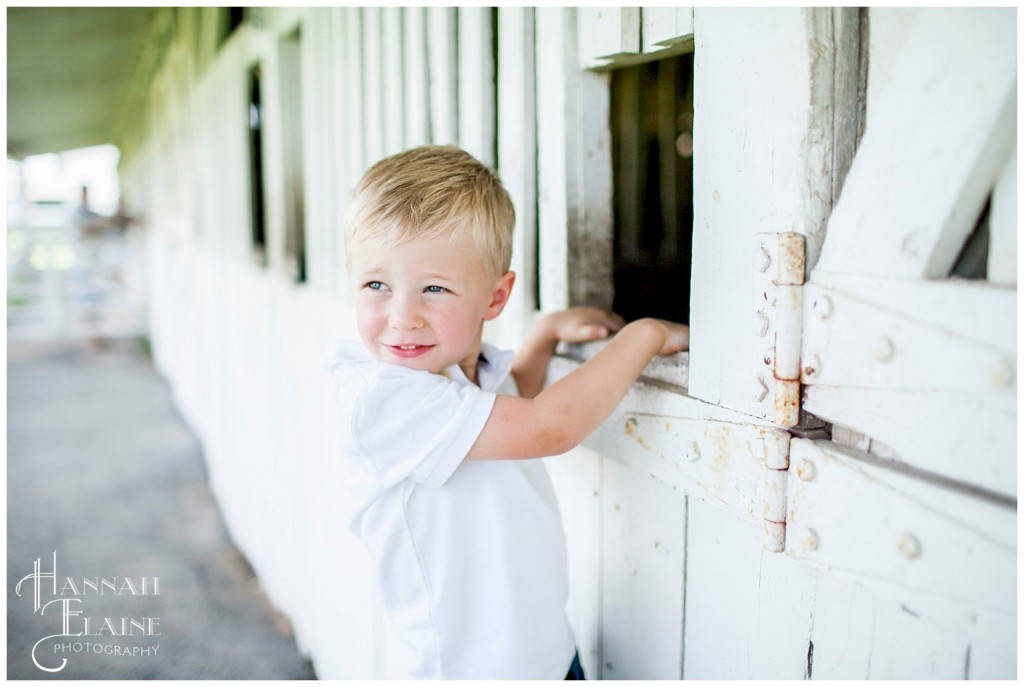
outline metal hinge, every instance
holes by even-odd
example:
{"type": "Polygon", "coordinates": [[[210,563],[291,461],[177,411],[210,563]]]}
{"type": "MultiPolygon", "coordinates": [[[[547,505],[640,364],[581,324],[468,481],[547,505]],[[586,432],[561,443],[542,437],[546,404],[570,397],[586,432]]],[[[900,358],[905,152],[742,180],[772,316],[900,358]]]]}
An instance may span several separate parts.
{"type": "Polygon", "coordinates": [[[786,430],[774,429],[765,432],[763,436],[751,441],[750,448],[754,458],[764,466],[764,480],[762,500],[763,530],[763,545],[766,551],[781,552],[785,550],[786,534],[786,523],[788,507],[787,491],[790,447],[791,436],[786,430]]]}
{"type": "Polygon", "coordinates": [[[800,422],[800,402],[802,305],[805,264],[805,240],[803,235],[795,232],[755,234],[755,306],[754,325],[756,334],[765,339],[763,362],[766,370],[757,379],[757,401],[771,404],[767,413],[779,427],[793,428],[800,422]]]}

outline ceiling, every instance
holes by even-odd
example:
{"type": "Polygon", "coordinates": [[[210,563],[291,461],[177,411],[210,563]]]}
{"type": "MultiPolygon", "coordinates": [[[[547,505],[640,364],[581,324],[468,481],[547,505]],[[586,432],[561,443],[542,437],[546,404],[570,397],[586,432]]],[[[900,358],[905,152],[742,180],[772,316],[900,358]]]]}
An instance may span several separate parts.
{"type": "Polygon", "coordinates": [[[117,142],[117,123],[122,110],[130,101],[130,85],[151,34],[158,7],[123,8],[115,7],[71,8],[67,7],[23,8],[7,8],[7,157],[21,158],[28,155],[117,142]]]}

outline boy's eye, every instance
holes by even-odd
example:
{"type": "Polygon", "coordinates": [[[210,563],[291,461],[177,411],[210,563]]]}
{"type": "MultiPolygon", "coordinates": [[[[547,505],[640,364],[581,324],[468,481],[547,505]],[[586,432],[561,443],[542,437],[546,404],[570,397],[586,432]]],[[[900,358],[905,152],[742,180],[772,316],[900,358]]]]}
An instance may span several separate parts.
{"type": "Polygon", "coordinates": [[[367,288],[373,290],[383,290],[384,286],[383,282],[377,281],[370,281],[364,286],[367,288]]]}
{"type": "Polygon", "coordinates": [[[448,291],[446,288],[436,285],[432,285],[425,288],[425,292],[430,293],[444,293],[448,291]]]}

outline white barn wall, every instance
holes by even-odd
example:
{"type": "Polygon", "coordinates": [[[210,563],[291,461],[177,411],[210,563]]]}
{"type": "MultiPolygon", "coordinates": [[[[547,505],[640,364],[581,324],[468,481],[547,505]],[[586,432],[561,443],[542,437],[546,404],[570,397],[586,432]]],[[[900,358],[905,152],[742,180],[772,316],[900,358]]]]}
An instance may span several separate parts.
{"type": "MultiPolygon", "coordinates": [[[[488,332],[500,345],[515,346],[536,311],[530,279],[534,241],[540,242],[540,302],[546,309],[609,296],[596,246],[611,239],[606,67],[615,60],[696,46],[696,139],[692,375],[683,357],[648,371],[676,387],[638,385],[614,417],[582,448],[548,461],[568,535],[571,585],[569,612],[589,678],[883,678],[1012,677],[1016,670],[1015,642],[993,640],[1008,616],[997,609],[969,627],[959,609],[909,603],[907,590],[870,584],[797,548],[801,538],[788,533],[785,553],[765,551],[763,507],[772,492],[765,444],[790,435],[774,425],[770,406],[753,401],[763,344],[751,329],[751,252],[757,232],[798,231],[820,248],[836,178],[818,179],[806,161],[809,132],[829,131],[821,110],[808,109],[812,92],[809,43],[833,17],[793,8],[779,10],[502,8],[498,10],[434,8],[261,8],[216,51],[208,45],[214,8],[180,10],[177,35],[151,87],[151,110],[123,151],[123,187],[145,211],[154,361],[171,383],[178,406],[203,441],[211,482],[230,530],[273,601],[292,621],[298,642],[322,678],[403,677],[407,656],[384,619],[365,551],[345,527],[349,497],[337,453],[331,386],[319,358],[332,339],[354,335],[339,233],[350,187],[376,158],[414,144],[460,142],[485,159],[495,154],[519,212],[515,264],[520,286],[508,311],[488,332]],[[285,272],[278,48],[283,36],[301,29],[309,282],[295,285],[285,272]],[[261,268],[250,257],[245,75],[256,60],[263,64],[266,108],[265,173],[269,265],[261,268]],[[491,63],[492,31],[498,38],[498,65],[491,63]],[[540,234],[531,234],[535,198],[540,234]]],[[[870,11],[873,88],[896,71],[904,30],[922,11],[870,11]]],[[[992,595],[1016,606],[1015,590],[994,589],[992,595]]],[[[792,513],[792,531],[804,526],[811,510],[792,513]]],[[[551,375],[563,375],[577,363],[562,358],[551,375]]],[[[990,521],[1004,528],[1005,508],[990,521]]],[[[983,512],[968,497],[965,513],[983,512]]]]}

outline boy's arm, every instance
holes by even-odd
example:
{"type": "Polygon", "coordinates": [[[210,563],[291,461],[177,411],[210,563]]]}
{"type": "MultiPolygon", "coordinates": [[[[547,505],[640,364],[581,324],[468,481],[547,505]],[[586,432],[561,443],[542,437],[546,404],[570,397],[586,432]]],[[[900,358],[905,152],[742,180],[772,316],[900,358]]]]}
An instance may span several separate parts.
{"type": "Polygon", "coordinates": [[[621,329],[626,322],[618,315],[603,309],[583,306],[548,314],[541,318],[532,329],[513,360],[512,374],[521,398],[532,398],[538,395],[543,387],[549,362],[559,341],[578,343],[604,338],[621,329]]]}
{"type": "Polygon", "coordinates": [[[683,325],[648,318],[635,321],[625,326],[608,345],[576,370],[542,391],[534,399],[498,395],[486,425],[467,455],[467,459],[515,459],[536,458],[564,453],[578,445],[609,416],[653,357],[687,349],[689,341],[689,329],[683,325]]]}

